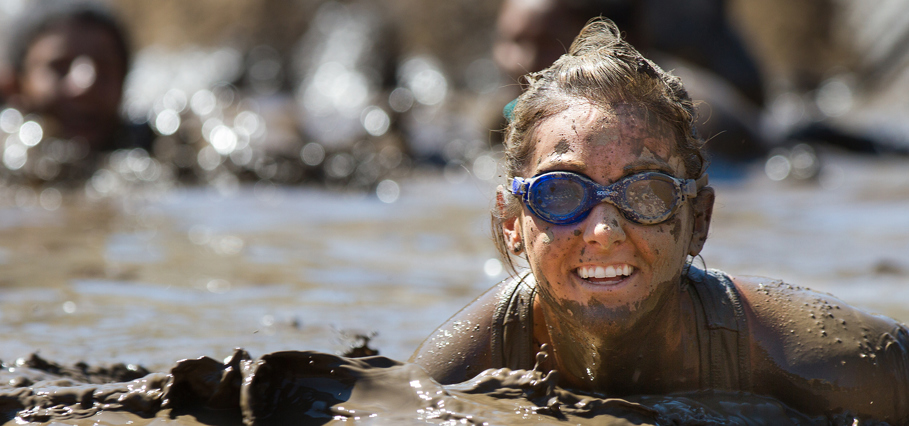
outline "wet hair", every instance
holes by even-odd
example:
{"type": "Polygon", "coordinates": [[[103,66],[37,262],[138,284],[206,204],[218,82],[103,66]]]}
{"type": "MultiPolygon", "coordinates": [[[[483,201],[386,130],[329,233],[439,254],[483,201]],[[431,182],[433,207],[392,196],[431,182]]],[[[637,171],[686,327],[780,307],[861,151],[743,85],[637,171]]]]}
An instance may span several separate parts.
{"type": "MultiPolygon", "coordinates": [[[[602,107],[618,103],[624,103],[636,105],[655,115],[670,126],[676,137],[677,146],[689,178],[699,178],[707,168],[707,162],[703,139],[699,137],[694,126],[696,117],[695,108],[680,79],[664,71],[621,38],[619,28],[611,20],[596,18],[587,23],[566,53],[545,70],[526,75],[526,89],[517,99],[505,130],[503,166],[506,180],[518,176],[525,170],[534,150],[534,131],[544,120],[565,110],[576,100],[581,99],[602,107]]],[[[516,217],[522,208],[519,201],[506,190],[504,196],[504,205],[499,202],[492,212],[492,229],[496,246],[513,271],[514,266],[506,245],[501,226],[504,220],[516,217]]]]}
{"type": "Polygon", "coordinates": [[[115,16],[111,10],[102,4],[92,1],[48,0],[39,0],[31,3],[28,8],[16,22],[11,30],[6,54],[8,63],[17,75],[22,73],[25,59],[33,44],[38,38],[64,24],[72,23],[86,25],[92,25],[105,29],[114,37],[119,55],[123,60],[124,70],[128,70],[131,57],[131,51],[127,34],[119,20],[115,16]]]}

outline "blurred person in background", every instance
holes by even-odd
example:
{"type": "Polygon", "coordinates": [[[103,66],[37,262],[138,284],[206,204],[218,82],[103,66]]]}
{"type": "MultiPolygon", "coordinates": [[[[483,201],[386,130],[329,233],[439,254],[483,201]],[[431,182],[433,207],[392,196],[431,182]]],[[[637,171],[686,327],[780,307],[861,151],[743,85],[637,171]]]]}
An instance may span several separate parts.
{"type": "Polygon", "coordinates": [[[129,69],[131,53],[126,31],[110,10],[97,3],[89,2],[37,1],[30,5],[11,31],[7,48],[7,63],[0,78],[0,83],[7,106],[18,110],[24,115],[37,114],[45,136],[74,141],[91,151],[107,151],[127,147],[149,148],[153,136],[146,126],[138,127],[125,124],[119,113],[125,79],[129,69]]]}
{"type": "Polygon", "coordinates": [[[729,163],[756,159],[765,155],[768,149],[759,132],[759,120],[762,101],[763,85],[755,63],[726,19],[724,0],[703,0],[681,3],[662,0],[631,1],[627,0],[504,0],[497,21],[497,36],[493,50],[494,60],[513,82],[519,82],[524,74],[541,70],[563,55],[574,37],[589,19],[602,15],[618,24],[627,40],[664,68],[673,70],[684,82],[693,100],[700,101],[697,127],[700,134],[709,140],[709,149],[715,156],[712,176],[722,177],[716,168],[729,163]]]}

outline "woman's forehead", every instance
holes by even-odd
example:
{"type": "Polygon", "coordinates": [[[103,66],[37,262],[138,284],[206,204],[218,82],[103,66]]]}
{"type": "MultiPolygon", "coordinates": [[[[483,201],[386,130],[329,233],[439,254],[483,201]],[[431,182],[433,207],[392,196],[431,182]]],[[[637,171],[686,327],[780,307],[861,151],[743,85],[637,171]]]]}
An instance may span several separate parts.
{"type": "Polygon", "coordinates": [[[605,149],[611,151],[619,150],[632,152],[643,161],[649,160],[673,164],[673,169],[680,173],[684,170],[676,170],[681,164],[677,151],[677,142],[672,127],[656,114],[640,105],[621,103],[600,106],[588,102],[572,104],[560,113],[552,116],[541,122],[534,137],[534,144],[537,148],[534,153],[535,163],[547,162],[547,157],[570,157],[569,152],[577,154],[605,149]]]}

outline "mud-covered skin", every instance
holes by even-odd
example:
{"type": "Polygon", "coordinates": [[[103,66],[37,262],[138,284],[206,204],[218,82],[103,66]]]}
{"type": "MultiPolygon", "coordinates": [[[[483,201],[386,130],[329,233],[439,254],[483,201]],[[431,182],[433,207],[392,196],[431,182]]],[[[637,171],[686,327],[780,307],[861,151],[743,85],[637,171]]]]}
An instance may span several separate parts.
{"type": "Polygon", "coordinates": [[[752,355],[754,392],[776,398],[799,410],[810,414],[849,411],[859,415],[895,424],[909,424],[909,336],[904,326],[889,318],[868,314],[850,306],[833,296],[766,278],[748,277],[733,279],[744,299],[752,336],[752,355]]]}
{"type": "Polygon", "coordinates": [[[504,297],[502,285],[498,285],[481,295],[435,331],[422,343],[409,360],[424,367],[434,379],[444,384],[457,383],[471,378],[489,368],[493,368],[493,360],[491,356],[491,343],[494,311],[497,303],[504,297]]]}
{"type": "MultiPolygon", "coordinates": [[[[641,225],[629,221],[609,203],[598,204],[583,221],[568,225],[553,225],[539,219],[525,209],[519,217],[503,223],[503,233],[510,250],[523,246],[538,286],[533,315],[535,345],[550,344],[552,357],[542,367],[560,371],[560,385],[612,396],[660,395],[697,389],[701,382],[698,341],[693,304],[680,279],[686,255],[697,255],[706,240],[714,194],[708,187],[663,224],[641,225]],[[582,265],[630,264],[635,271],[626,278],[595,280],[581,279],[575,271],[582,265]]],[[[750,364],[755,394],[770,396],[810,415],[844,415],[848,412],[897,424],[909,424],[909,349],[909,339],[904,328],[889,319],[868,315],[830,296],[767,280],[746,278],[733,279],[742,296],[752,342],[750,364]]],[[[524,177],[560,169],[582,173],[603,185],[639,171],[654,170],[681,177],[689,177],[661,125],[639,109],[625,105],[602,108],[578,102],[562,113],[544,120],[535,131],[534,152],[524,177]]],[[[500,354],[490,354],[490,328],[497,300],[502,297],[501,285],[490,290],[437,330],[411,358],[442,383],[460,382],[487,368],[503,367],[491,363],[500,354]]]]}
{"type": "MultiPolygon", "coordinates": [[[[576,388],[616,392],[621,394],[659,392],[696,384],[697,359],[685,356],[695,326],[682,313],[689,305],[679,283],[686,255],[693,250],[695,217],[688,204],[668,221],[653,225],[642,225],[627,220],[617,208],[608,203],[601,203],[581,222],[568,225],[554,225],[540,219],[525,209],[519,217],[505,225],[507,243],[525,246],[531,267],[539,284],[539,316],[545,325],[535,334],[541,343],[551,343],[553,348],[552,366],[564,373],[565,381],[576,388]],[[582,279],[577,272],[578,267],[631,265],[633,274],[620,279],[582,279]],[[627,345],[630,340],[641,345],[627,345]]],[[[534,133],[534,152],[524,176],[535,176],[545,172],[560,170],[579,172],[604,185],[642,171],[660,171],[674,176],[687,177],[670,128],[643,108],[623,103],[602,106],[579,101],[562,112],[541,122],[534,133]]]]}
{"type": "MultiPolygon", "coordinates": [[[[708,188],[695,202],[687,203],[668,221],[654,225],[642,225],[629,221],[613,206],[605,202],[593,208],[585,220],[569,225],[554,225],[540,220],[525,208],[520,216],[504,223],[505,240],[512,250],[521,246],[526,252],[540,291],[534,306],[534,335],[537,345],[550,343],[553,354],[545,367],[560,370],[563,384],[576,388],[624,395],[668,392],[696,388],[699,364],[691,300],[681,287],[680,276],[687,254],[698,254],[706,236],[713,194],[708,188]],[[633,273],[628,277],[608,279],[582,279],[577,272],[578,267],[631,265],[633,273]]],[[[640,171],[658,171],[680,177],[687,177],[669,127],[640,107],[621,103],[601,106],[577,101],[561,113],[544,120],[534,132],[534,152],[523,175],[527,177],[550,171],[565,170],[581,173],[604,185],[640,171]]],[[[428,367],[436,378],[445,382],[463,381],[489,361],[490,314],[501,291],[493,289],[430,337],[411,360],[428,367]],[[468,335],[485,343],[457,340],[468,335]]]]}
{"type": "MultiPolygon", "coordinates": [[[[754,277],[732,277],[740,293],[748,320],[752,343],[750,357],[755,394],[770,397],[809,416],[856,416],[896,424],[909,424],[909,340],[905,327],[888,318],[869,314],[848,305],[835,297],[766,278],[754,277]]],[[[491,289],[433,333],[410,360],[422,366],[440,383],[460,383],[487,369],[503,367],[491,363],[489,327],[485,326],[475,333],[468,333],[473,339],[464,339],[463,327],[454,326],[466,320],[490,325],[496,301],[501,297],[502,283],[491,289]]],[[[692,387],[687,383],[665,384],[669,391],[636,393],[653,395],[683,391],[692,387]]],[[[608,396],[632,395],[620,384],[611,391],[597,390],[608,396]]],[[[695,345],[686,349],[688,355],[696,357],[699,349],[695,345]]],[[[571,387],[561,375],[558,385],[571,387]]],[[[692,384],[696,387],[700,379],[698,371],[692,384]]],[[[540,320],[534,326],[546,328],[540,320]]],[[[539,308],[534,317],[539,318],[539,308]]]]}

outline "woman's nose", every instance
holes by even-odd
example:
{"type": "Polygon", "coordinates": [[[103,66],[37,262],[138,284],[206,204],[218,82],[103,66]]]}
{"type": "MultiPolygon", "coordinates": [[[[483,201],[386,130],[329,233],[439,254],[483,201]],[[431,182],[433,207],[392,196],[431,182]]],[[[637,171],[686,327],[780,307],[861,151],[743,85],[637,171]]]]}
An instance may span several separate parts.
{"type": "Polygon", "coordinates": [[[623,227],[625,219],[616,207],[606,202],[599,204],[592,209],[587,217],[582,223],[585,228],[583,234],[585,241],[591,244],[597,244],[607,248],[612,246],[625,240],[626,236],[623,227]]]}

